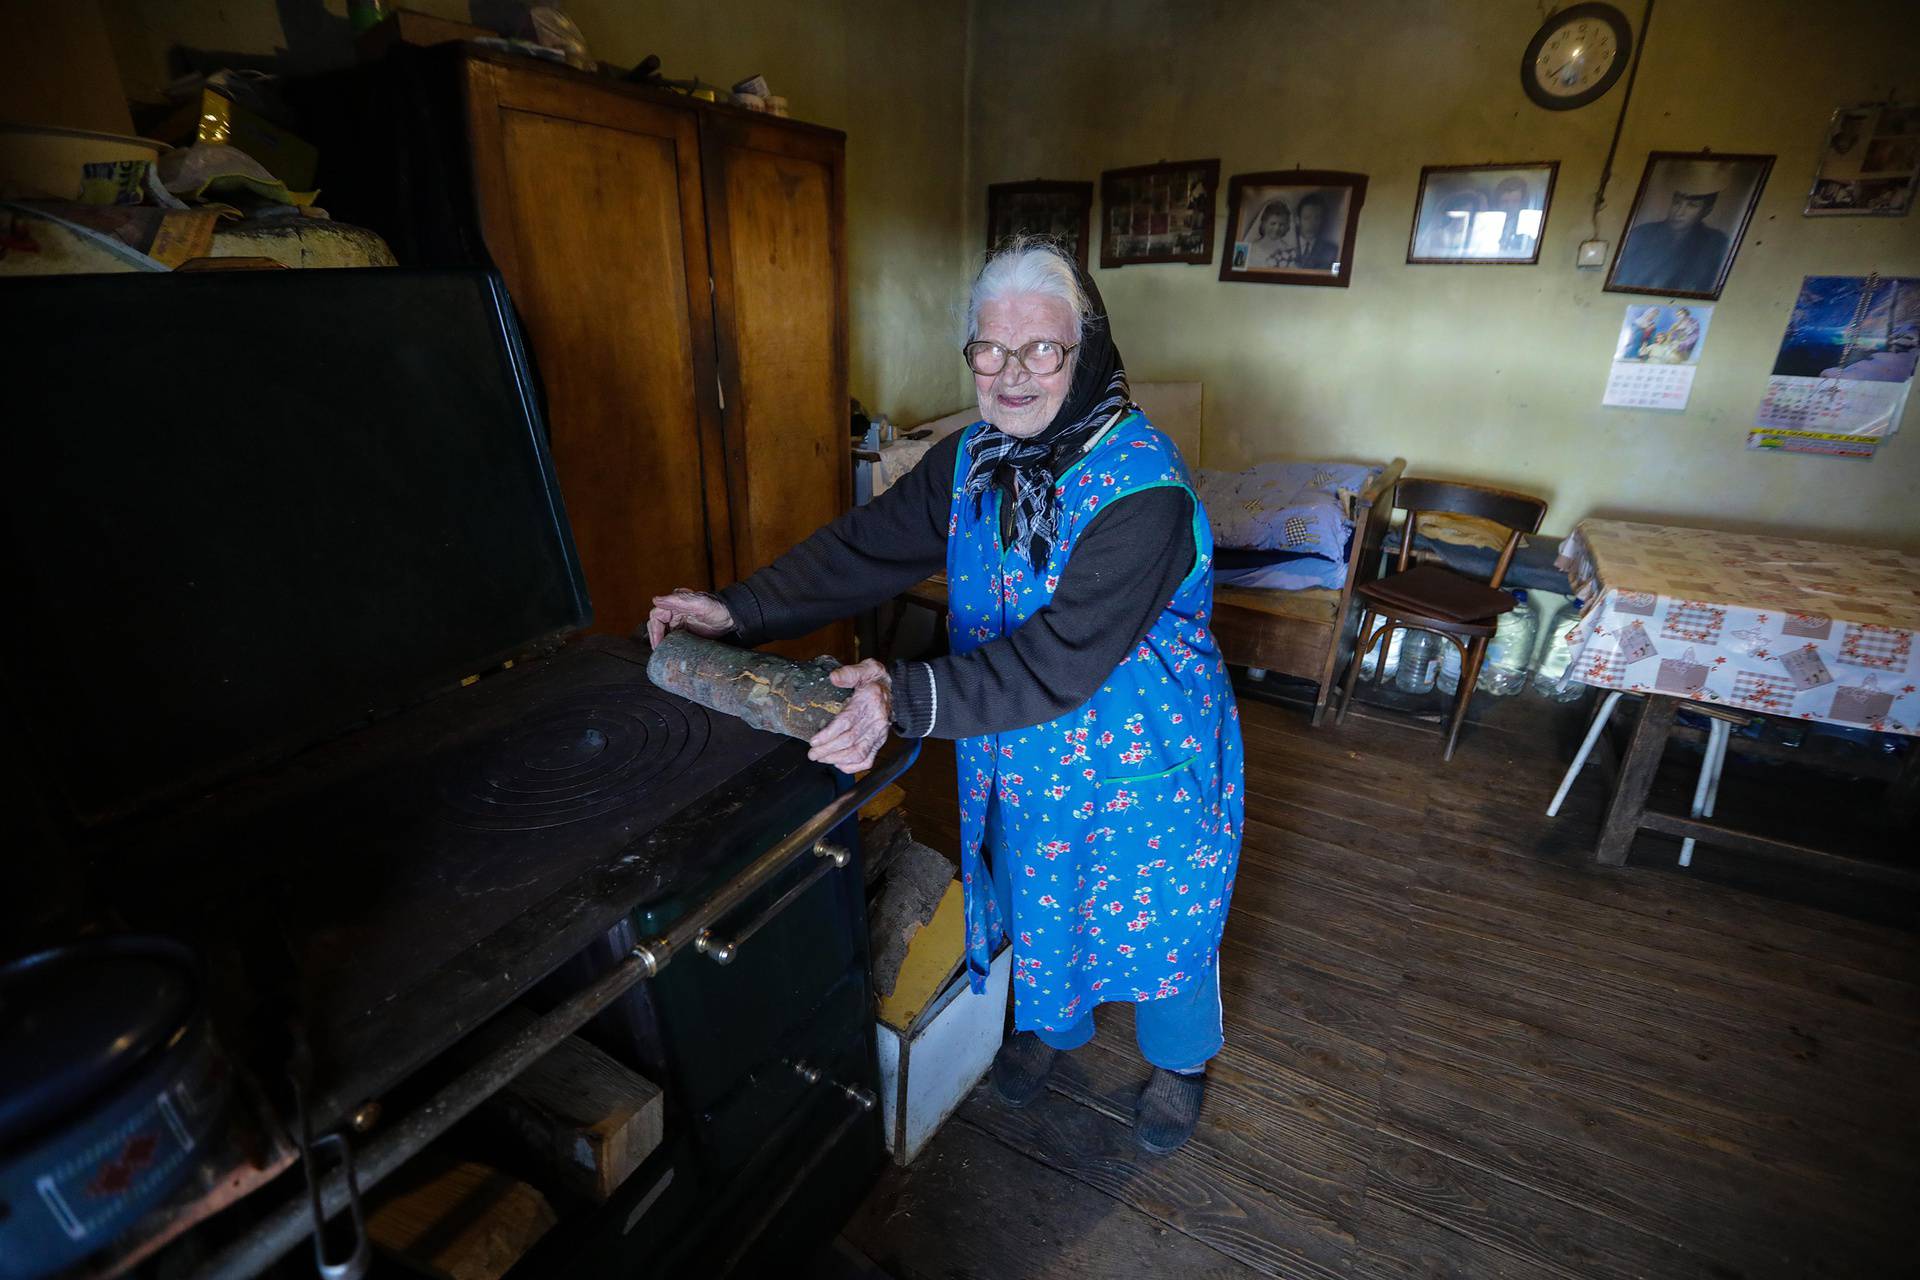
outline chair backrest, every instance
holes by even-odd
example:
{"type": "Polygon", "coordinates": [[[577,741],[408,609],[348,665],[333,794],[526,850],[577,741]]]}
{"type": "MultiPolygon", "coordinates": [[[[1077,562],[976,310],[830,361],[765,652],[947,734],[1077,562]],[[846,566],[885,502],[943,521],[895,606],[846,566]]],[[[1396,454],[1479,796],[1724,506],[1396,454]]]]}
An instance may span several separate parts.
{"type": "Polygon", "coordinates": [[[1488,583],[1498,589],[1515,553],[1522,535],[1538,532],[1549,504],[1529,495],[1462,482],[1420,478],[1402,478],[1395,486],[1393,505],[1408,512],[1396,565],[1403,572],[1409,563],[1421,513],[1436,512],[1465,515],[1491,521],[1509,530],[1509,535],[1488,583]]]}

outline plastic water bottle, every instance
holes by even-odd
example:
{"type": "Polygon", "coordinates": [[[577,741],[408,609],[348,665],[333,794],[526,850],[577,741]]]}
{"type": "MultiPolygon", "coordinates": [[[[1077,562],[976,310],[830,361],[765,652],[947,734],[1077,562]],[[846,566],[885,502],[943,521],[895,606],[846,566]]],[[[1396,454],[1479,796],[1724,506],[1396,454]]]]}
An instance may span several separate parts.
{"type": "Polygon", "coordinates": [[[1498,696],[1508,696],[1519,692],[1527,683],[1539,620],[1525,590],[1515,590],[1516,607],[1499,618],[1494,636],[1490,639],[1478,688],[1498,696]]]}
{"type": "Polygon", "coordinates": [[[1439,642],[1435,636],[1425,630],[1409,630],[1399,656],[1399,667],[1394,679],[1395,687],[1404,693],[1423,693],[1433,689],[1437,673],[1439,642]]]}
{"type": "MultiPolygon", "coordinates": [[[[1399,665],[1402,646],[1407,632],[1402,628],[1396,628],[1387,643],[1383,679],[1395,678],[1399,665]]],[[[1380,647],[1376,639],[1363,658],[1360,675],[1363,680],[1372,680],[1376,671],[1380,666],[1380,647]]]]}
{"type": "Polygon", "coordinates": [[[1568,599],[1553,615],[1547,626],[1547,634],[1541,657],[1532,680],[1532,689],[1537,695],[1558,702],[1575,702],[1584,694],[1588,686],[1568,676],[1572,650],[1566,636],[1577,618],[1579,608],[1577,600],[1568,599]]]}
{"type": "Polygon", "coordinates": [[[1436,640],[1440,651],[1439,665],[1434,685],[1442,692],[1450,697],[1457,692],[1459,680],[1462,670],[1462,660],[1460,648],[1443,640],[1436,640]]]}

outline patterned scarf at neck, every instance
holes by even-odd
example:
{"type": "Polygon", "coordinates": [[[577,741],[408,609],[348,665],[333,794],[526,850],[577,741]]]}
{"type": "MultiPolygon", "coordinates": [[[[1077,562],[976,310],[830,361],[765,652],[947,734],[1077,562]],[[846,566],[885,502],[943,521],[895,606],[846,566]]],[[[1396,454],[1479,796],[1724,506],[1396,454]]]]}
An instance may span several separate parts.
{"type": "Polygon", "coordinates": [[[1012,469],[1014,496],[1014,535],[1011,546],[1021,552],[1036,570],[1043,567],[1056,537],[1058,519],[1057,472],[1072,464],[1072,457],[1130,402],[1126,371],[1116,363],[1102,395],[1083,415],[1062,427],[1057,424],[1035,437],[1019,440],[986,423],[967,443],[969,467],[963,490],[978,502],[992,485],[1001,465],[1012,469]]]}

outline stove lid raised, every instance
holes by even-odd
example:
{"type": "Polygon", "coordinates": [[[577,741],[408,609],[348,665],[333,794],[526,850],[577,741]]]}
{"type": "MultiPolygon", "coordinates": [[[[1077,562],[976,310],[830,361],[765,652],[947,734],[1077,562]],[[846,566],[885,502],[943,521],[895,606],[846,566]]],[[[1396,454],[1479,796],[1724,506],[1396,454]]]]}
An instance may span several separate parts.
{"type": "Polygon", "coordinates": [[[590,606],[550,459],[525,352],[502,283],[487,272],[371,269],[30,278],[0,282],[0,350],[7,351],[10,461],[5,475],[3,584],[14,621],[0,636],[7,700],[69,815],[86,825],[117,818],[262,766],[378,714],[420,701],[508,658],[546,648],[590,619],[590,606]]]}

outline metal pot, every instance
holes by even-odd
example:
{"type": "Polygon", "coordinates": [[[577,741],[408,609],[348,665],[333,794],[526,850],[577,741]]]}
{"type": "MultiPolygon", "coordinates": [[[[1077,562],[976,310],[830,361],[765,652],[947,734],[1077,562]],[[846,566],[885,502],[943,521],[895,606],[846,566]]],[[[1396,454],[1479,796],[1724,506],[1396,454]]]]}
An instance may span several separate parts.
{"type": "Polygon", "coordinates": [[[207,1017],[204,976],[191,950],[169,939],[130,935],[95,939],[25,957],[0,967],[0,1280],[32,1280],[73,1264],[105,1246],[178,1187],[224,1122],[231,1078],[216,1052],[207,1017]]]}

